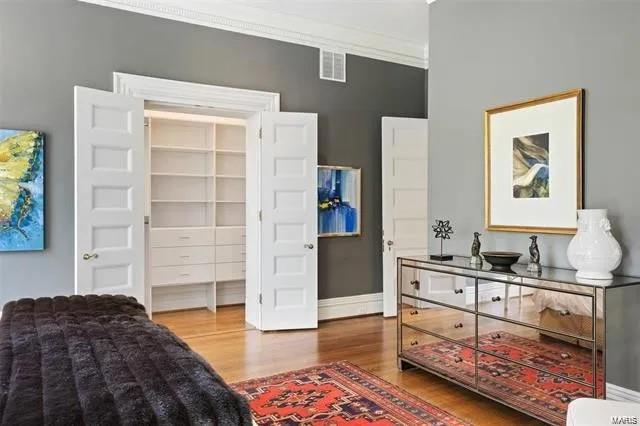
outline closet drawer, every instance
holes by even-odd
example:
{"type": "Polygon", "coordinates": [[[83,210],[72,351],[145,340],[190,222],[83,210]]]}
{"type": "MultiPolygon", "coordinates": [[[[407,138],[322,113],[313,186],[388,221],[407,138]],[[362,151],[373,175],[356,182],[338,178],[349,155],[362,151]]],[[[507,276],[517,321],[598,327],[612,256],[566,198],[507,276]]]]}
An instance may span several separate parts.
{"type": "Polygon", "coordinates": [[[203,264],[201,265],[173,266],[161,267],[155,267],[151,268],[151,278],[152,286],[173,285],[212,282],[215,280],[215,264],[203,264]]]}
{"type": "Polygon", "coordinates": [[[194,246],[200,246],[213,245],[215,242],[215,233],[213,228],[172,228],[168,229],[151,229],[151,247],[171,247],[194,246]]]}
{"type": "Polygon", "coordinates": [[[242,245],[230,245],[226,246],[217,246],[215,249],[215,262],[218,263],[241,262],[244,262],[246,257],[246,246],[242,245]]]}
{"type": "Polygon", "coordinates": [[[214,263],[215,256],[214,258],[215,247],[211,246],[197,246],[193,247],[180,247],[158,248],[151,248],[151,267],[162,266],[167,266],[188,265],[214,263]]]}
{"type": "Polygon", "coordinates": [[[232,263],[224,263],[216,265],[216,281],[220,281],[243,280],[245,277],[245,269],[246,267],[244,262],[236,262],[232,263]]]}
{"type": "Polygon", "coordinates": [[[246,231],[244,227],[217,227],[216,230],[216,239],[215,241],[216,245],[241,245],[245,244],[245,237],[246,231]]]}

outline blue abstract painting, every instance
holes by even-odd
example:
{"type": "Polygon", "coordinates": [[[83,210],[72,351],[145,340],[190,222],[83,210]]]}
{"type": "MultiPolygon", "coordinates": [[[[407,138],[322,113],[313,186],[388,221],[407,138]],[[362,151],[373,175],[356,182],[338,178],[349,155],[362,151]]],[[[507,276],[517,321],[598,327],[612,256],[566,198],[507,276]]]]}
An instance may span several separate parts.
{"type": "Polygon", "coordinates": [[[360,202],[361,190],[360,169],[342,167],[318,166],[318,226],[319,236],[353,236],[360,235],[361,209],[360,202]]]}
{"type": "Polygon", "coordinates": [[[12,130],[0,129],[0,251],[17,251],[44,250],[44,137],[42,133],[35,131],[12,130]]]}

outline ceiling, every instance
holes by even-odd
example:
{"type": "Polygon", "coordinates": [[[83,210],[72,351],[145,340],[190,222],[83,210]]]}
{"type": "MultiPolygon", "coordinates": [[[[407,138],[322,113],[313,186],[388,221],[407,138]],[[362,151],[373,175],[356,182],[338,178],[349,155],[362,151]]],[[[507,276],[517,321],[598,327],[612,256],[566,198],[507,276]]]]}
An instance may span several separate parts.
{"type": "Polygon", "coordinates": [[[432,1],[417,0],[252,0],[78,0],[85,2],[222,29],[353,54],[426,68],[428,64],[428,3],[432,1]]]}

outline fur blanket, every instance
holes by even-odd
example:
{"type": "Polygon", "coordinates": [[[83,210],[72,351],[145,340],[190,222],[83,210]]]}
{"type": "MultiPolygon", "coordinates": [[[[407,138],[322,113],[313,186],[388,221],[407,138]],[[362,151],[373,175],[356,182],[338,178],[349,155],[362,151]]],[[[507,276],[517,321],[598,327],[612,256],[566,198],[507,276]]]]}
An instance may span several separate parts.
{"type": "Polygon", "coordinates": [[[3,425],[67,425],[170,424],[251,425],[251,417],[246,401],[231,390],[206,362],[166,328],[150,321],[141,305],[132,298],[106,295],[102,296],[89,295],[18,300],[5,304],[0,322],[0,420],[3,425]]]}

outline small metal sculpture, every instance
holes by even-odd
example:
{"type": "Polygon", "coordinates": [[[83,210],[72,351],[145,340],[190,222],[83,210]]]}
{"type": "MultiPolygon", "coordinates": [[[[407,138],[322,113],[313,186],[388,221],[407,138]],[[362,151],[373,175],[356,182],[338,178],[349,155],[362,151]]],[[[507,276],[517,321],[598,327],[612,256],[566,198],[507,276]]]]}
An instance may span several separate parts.
{"type": "Polygon", "coordinates": [[[530,247],[529,246],[530,260],[527,269],[528,272],[540,273],[542,270],[540,263],[540,256],[539,249],[537,243],[537,235],[533,235],[529,237],[532,241],[530,247]]]}
{"type": "Polygon", "coordinates": [[[449,220],[436,220],[436,224],[431,227],[435,233],[435,238],[440,238],[440,255],[430,255],[430,259],[434,260],[443,261],[453,260],[453,255],[443,255],[443,241],[446,239],[450,239],[450,235],[454,233],[454,232],[449,220]]]}
{"type": "Polygon", "coordinates": [[[478,237],[482,235],[478,232],[474,232],[474,239],[471,248],[471,256],[470,263],[473,265],[482,265],[483,261],[480,255],[481,243],[478,237]]]}

